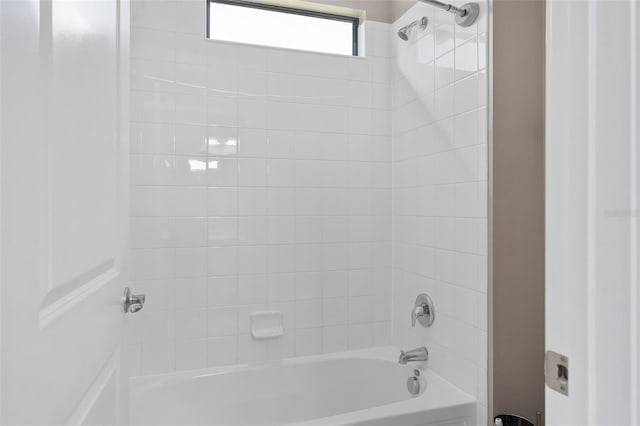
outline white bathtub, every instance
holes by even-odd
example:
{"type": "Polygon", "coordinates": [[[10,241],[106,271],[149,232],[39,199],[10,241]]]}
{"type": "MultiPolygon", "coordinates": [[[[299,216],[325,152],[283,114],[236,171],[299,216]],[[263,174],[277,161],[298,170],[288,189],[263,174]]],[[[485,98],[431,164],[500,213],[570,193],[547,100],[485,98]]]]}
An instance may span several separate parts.
{"type": "Polygon", "coordinates": [[[412,425],[475,426],[475,400],[426,368],[420,373],[424,383],[418,396],[410,395],[406,387],[406,381],[417,364],[401,366],[397,362],[398,350],[388,347],[290,359],[253,365],[242,365],[152,376],[131,378],[131,425],[280,425],[284,424],[311,425],[343,425],[347,424],[400,426],[412,425]]]}

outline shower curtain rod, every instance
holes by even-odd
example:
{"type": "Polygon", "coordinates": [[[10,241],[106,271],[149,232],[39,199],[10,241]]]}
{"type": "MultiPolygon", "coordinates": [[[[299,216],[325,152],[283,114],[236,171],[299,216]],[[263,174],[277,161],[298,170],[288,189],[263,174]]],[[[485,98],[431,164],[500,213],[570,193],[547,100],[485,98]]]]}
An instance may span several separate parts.
{"type": "Polygon", "coordinates": [[[463,5],[459,8],[451,4],[444,3],[437,0],[420,0],[421,2],[426,3],[456,15],[455,19],[457,24],[464,27],[467,27],[473,24],[478,16],[479,12],[479,7],[477,3],[468,3],[463,5]]]}
{"type": "Polygon", "coordinates": [[[436,7],[455,14],[461,17],[465,16],[467,12],[466,10],[462,9],[459,8],[451,4],[447,4],[436,0],[419,0],[421,1],[428,4],[432,5],[436,7]]]}

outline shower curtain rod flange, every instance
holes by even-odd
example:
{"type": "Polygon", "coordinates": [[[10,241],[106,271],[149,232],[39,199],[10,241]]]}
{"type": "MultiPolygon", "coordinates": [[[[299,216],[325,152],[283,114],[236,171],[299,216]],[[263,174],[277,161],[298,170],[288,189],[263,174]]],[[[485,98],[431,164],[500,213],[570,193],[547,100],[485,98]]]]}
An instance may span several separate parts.
{"type": "Polygon", "coordinates": [[[455,21],[459,26],[466,27],[473,25],[479,14],[479,5],[476,3],[467,3],[458,8],[451,4],[443,3],[437,0],[419,0],[435,7],[442,9],[455,15],[455,21]]]}

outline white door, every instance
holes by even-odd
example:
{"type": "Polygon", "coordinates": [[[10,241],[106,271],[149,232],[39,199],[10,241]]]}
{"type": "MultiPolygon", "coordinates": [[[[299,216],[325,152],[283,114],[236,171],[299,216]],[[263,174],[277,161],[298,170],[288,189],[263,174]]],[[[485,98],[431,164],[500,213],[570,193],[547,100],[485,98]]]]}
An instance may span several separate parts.
{"type": "Polygon", "coordinates": [[[126,232],[127,182],[128,60],[128,4],[122,0],[0,0],[1,159],[1,255],[0,414],[2,425],[29,424],[122,424],[125,420],[121,387],[120,348],[124,316],[120,299],[123,288],[122,257],[126,232]]]}
{"type": "MultiPolygon", "coordinates": [[[[546,388],[546,417],[548,425],[640,425],[640,390],[640,303],[638,286],[640,155],[639,129],[640,83],[640,4],[635,0],[549,0],[547,4],[546,177],[546,349],[568,356],[568,396],[546,388]]],[[[548,372],[553,376],[559,371],[551,367],[548,372]]]]}

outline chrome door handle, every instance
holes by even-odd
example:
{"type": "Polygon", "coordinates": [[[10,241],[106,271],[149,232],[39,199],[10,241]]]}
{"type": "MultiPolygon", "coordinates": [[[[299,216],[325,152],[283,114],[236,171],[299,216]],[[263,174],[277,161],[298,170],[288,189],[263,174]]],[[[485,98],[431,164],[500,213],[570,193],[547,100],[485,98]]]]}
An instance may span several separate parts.
{"type": "Polygon", "coordinates": [[[133,295],[128,287],[124,289],[122,297],[123,309],[125,313],[135,313],[141,310],[144,306],[146,299],[145,295],[142,294],[138,295],[133,295]]]}

